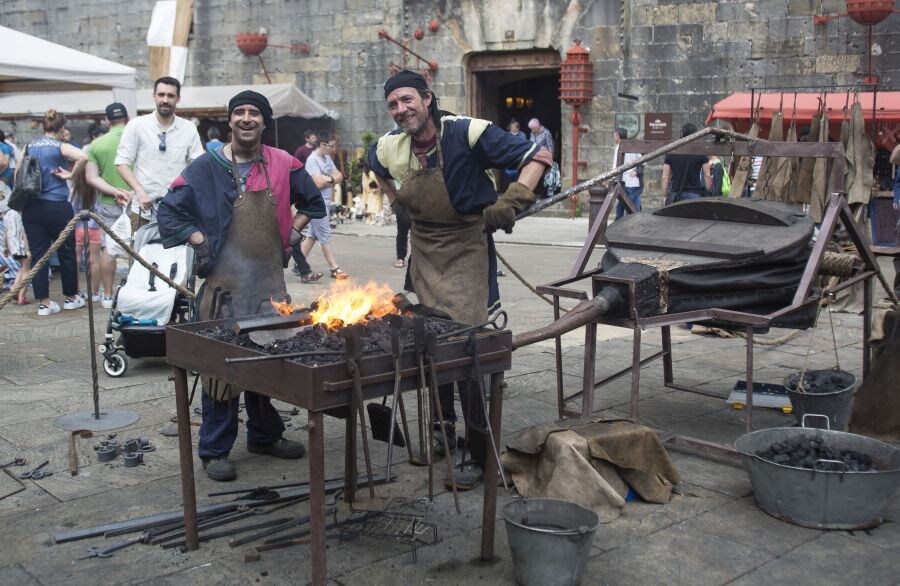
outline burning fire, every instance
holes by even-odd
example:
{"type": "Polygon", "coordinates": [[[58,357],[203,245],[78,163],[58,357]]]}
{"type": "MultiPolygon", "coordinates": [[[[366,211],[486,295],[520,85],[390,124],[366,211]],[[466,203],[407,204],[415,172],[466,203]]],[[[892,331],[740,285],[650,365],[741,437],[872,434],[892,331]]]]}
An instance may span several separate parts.
{"type": "MultiPolygon", "coordinates": [[[[350,281],[338,281],[317,299],[314,310],[309,313],[313,324],[320,324],[330,330],[335,330],[347,325],[358,323],[366,323],[370,320],[398,312],[392,301],[394,293],[388,285],[380,285],[371,281],[362,287],[356,286],[350,281]]],[[[280,315],[289,315],[295,311],[308,309],[302,305],[297,305],[271,300],[273,306],[280,315]]]]}

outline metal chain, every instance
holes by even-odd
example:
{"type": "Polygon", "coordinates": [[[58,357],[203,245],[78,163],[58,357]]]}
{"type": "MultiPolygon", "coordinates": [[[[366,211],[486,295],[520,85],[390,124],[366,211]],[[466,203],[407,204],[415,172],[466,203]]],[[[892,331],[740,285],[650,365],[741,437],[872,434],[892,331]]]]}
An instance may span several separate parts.
{"type": "Polygon", "coordinates": [[[838,351],[832,313],[829,308],[828,312],[831,329],[832,338],[833,344],[833,348],[835,356],[835,363],[834,370],[840,370],[838,351]]]}

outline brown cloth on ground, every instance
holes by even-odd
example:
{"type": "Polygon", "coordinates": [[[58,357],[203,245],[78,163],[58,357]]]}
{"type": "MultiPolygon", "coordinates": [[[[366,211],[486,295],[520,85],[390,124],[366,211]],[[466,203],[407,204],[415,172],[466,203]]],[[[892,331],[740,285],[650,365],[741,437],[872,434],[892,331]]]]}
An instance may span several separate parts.
{"type": "Polygon", "coordinates": [[[865,129],[865,123],[860,102],[855,102],[851,108],[849,134],[846,149],[847,162],[845,174],[845,187],[847,191],[849,204],[859,203],[868,204],[874,184],[873,172],[874,164],[874,146],[865,129]]]}
{"type": "Polygon", "coordinates": [[[630,486],[640,497],[649,502],[664,504],[668,502],[673,488],[680,478],[657,434],[652,429],[624,420],[575,420],[562,423],[537,426],[522,431],[511,439],[501,461],[520,494],[526,497],[558,498],[582,505],[596,512],[605,524],[618,517],[625,503],[624,499],[630,486]]]}
{"type": "MultiPolygon", "coordinates": [[[[794,189],[793,197],[795,203],[810,203],[811,197],[813,171],[816,159],[806,157],[799,160],[799,169],[794,189]]],[[[812,120],[806,142],[818,142],[821,129],[821,113],[817,113],[812,120]]]]}
{"type": "MultiPolygon", "coordinates": [[[[772,181],[775,175],[777,158],[769,157],[764,157],[760,169],[756,185],[755,197],[759,199],[772,200],[776,200],[776,194],[773,188],[772,181]]],[[[773,114],[771,121],[771,126],[769,135],[767,140],[771,142],[782,142],[784,137],[783,116],[783,112],[779,111],[773,114]]]]}
{"type": "MultiPolygon", "coordinates": [[[[827,192],[831,166],[831,158],[816,158],[813,166],[810,205],[808,215],[812,218],[814,222],[819,223],[823,220],[828,196],[827,192]]],[[[819,138],[820,143],[828,142],[828,127],[829,121],[827,115],[823,114],[820,119],[819,138]]]]}
{"type": "Polygon", "coordinates": [[[876,437],[895,442],[900,441],[900,373],[900,328],[900,310],[889,310],[882,315],[877,313],[876,318],[883,317],[883,321],[873,329],[883,331],[883,338],[872,342],[873,351],[872,356],[871,369],[856,393],[850,425],[850,432],[876,437]]]}
{"type": "MultiPolygon", "coordinates": [[[[730,197],[742,197],[745,190],[750,171],[754,157],[750,156],[744,156],[739,158],[736,167],[736,171],[734,177],[731,182],[731,188],[730,197]]],[[[759,134],[759,125],[758,121],[754,121],[747,135],[756,138],[759,134]]]]}

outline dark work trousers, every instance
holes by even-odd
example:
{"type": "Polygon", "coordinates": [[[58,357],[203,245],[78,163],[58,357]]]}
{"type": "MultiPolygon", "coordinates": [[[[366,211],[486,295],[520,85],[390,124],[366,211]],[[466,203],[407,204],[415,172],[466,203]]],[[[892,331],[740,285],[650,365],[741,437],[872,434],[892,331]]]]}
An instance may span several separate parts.
{"type": "Polygon", "coordinates": [[[306,275],[312,272],[311,266],[309,264],[302,253],[299,246],[297,246],[291,250],[291,255],[295,263],[295,270],[301,275],[306,275]]]}
{"type": "Polygon", "coordinates": [[[408,251],[408,246],[409,234],[411,226],[411,221],[407,210],[401,205],[395,202],[392,206],[395,212],[397,224],[396,247],[396,259],[406,259],[408,251]]]}
{"type": "MultiPolygon", "coordinates": [[[[74,215],[73,209],[69,201],[47,201],[33,198],[23,210],[22,218],[32,257],[32,262],[36,263],[48,250],[74,215]]],[[[73,297],[78,291],[77,280],[78,274],[75,253],[75,236],[73,232],[58,250],[61,277],[62,291],[66,297],[73,297]]],[[[32,281],[35,299],[39,300],[49,298],[49,278],[47,270],[41,270],[32,281]]]]}
{"type": "MultiPolygon", "coordinates": [[[[895,274],[893,286],[895,295],[900,299],[900,257],[895,257],[893,260],[895,274]]],[[[900,247],[900,220],[899,218],[895,228],[895,245],[900,247]]],[[[894,190],[898,189],[896,186],[894,190]]]]}
{"type": "MultiPolygon", "coordinates": [[[[215,401],[203,388],[202,397],[202,424],[199,432],[198,453],[202,459],[218,458],[229,454],[235,442],[238,432],[238,418],[239,396],[227,401],[215,401]]],[[[246,411],[247,444],[270,444],[280,439],[285,429],[282,419],[271,403],[271,399],[246,390],[243,394],[246,411]]]]}
{"type": "MultiPolygon", "coordinates": [[[[462,412],[466,425],[466,436],[469,442],[468,450],[472,459],[483,469],[486,463],[488,443],[487,420],[485,416],[485,407],[481,391],[475,380],[457,382],[462,412]]],[[[453,392],[453,383],[449,384],[439,385],[438,392],[442,413],[446,422],[457,423],[453,392]]],[[[433,416],[434,423],[438,423],[436,412],[433,416]]]]}

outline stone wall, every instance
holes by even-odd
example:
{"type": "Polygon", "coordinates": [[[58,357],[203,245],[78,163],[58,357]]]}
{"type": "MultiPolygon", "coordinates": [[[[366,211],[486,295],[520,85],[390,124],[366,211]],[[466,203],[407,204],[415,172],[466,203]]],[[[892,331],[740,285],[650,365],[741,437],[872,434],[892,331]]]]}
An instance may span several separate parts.
{"type": "MultiPolygon", "coordinates": [[[[564,54],[578,37],[590,48],[595,69],[594,100],[585,110],[584,122],[593,130],[582,138],[581,158],[590,161],[583,177],[593,176],[609,168],[615,113],[672,112],[676,129],[689,120],[701,125],[713,103],[732,92],[772,86],[823,86],[859,83],[866,72],[866,28],[845,18],[814,27],[813,16],[820,8],[828,15],[846,10],[844,0],[518,0],[514,2],[463,0],[294,0],[251,2],[236,0],[196,0],[185,84],[234,84],[266,82],[257,60],[240,54],[234,36],[266,28],[271,44],[310,43],[310,54],[271,47],[262,54],[273,82],[290,82],[342,116],[336,126],[346,144],[356,145],[365,131],[381,132],[393,126],[383,106],[381,87],[392,63],[401,63],[401,49],[377,37],[381,28],[396,38],[410,38],[417,27],[424,29],[424,39],[410,41],[413,49],[440,65],[433,84],[446,109],[466,111],[466,58],[476,52],[550,48],[564,54]],[[441,21],[436,34],[426,29],[429,20],[441,21]],[[617,98],[620,92],[638,97],[637,102],[617,98]]],[[[107,0],[5,0],[0,6],[0,20],[6,26],[138,68],[141,85],[149,86],[145,37],[153,2],[123,2],[107,0]]],[[[874,27],[875,68],[885,89],[900,86],[900,33],[897,15],[874,27]]],[[[569,108],[563,107],[563,153],[570,152],[569,108]]],[[[571,166],[565,154],[561,166],[565,175],[571,166]]]]}

